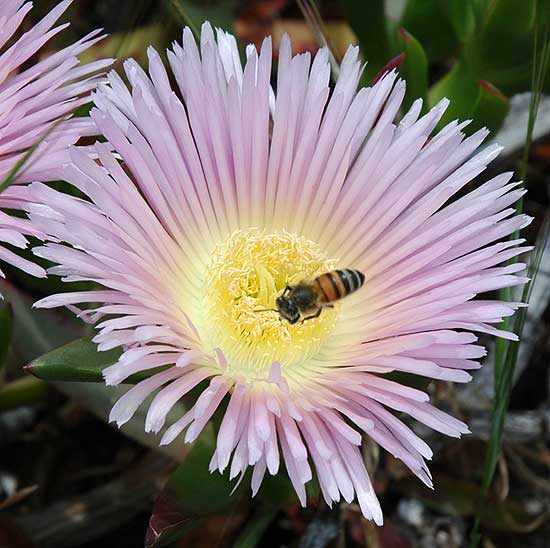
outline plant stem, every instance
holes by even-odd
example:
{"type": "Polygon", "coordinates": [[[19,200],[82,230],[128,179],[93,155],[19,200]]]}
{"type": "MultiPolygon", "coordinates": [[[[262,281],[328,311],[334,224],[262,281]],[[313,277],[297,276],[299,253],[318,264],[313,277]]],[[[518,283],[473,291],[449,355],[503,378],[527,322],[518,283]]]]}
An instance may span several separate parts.
{"type": "Polygon", "coordinates": [[[31,377],[24,377],[5,385],[0,391],[0,411],[3,411],[21,406],[35,403],[44,399],[48,391],[48,385],[44,381],[31,377]]]}

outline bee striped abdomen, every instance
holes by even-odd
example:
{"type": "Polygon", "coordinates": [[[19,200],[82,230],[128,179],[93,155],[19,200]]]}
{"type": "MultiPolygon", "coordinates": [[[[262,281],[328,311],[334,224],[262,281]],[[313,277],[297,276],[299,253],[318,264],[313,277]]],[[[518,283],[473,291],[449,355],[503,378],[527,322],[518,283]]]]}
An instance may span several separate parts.
{"type": "Polygon", "coordinates": [[[336,301],[356,291],[363,285],[365,277],[361,272],[351,269],[343,269],[328,272],[317,277],[314,282],[318,287],[326,303],[336,301]]]}

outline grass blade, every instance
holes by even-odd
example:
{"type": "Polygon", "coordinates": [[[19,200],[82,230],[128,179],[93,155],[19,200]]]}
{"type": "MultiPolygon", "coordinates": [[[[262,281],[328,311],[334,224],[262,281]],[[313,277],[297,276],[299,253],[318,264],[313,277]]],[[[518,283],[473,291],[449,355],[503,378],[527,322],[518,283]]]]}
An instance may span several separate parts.
{"type": "MultiPolygon", "coordinates": [[[[490,437],[486,455],[482,481],[482,499],[480,505],[484,504],[494,476],[501,447],[503,429],[511,394],[520,343],[503,339],[497,339],[495,349],[494,379],[495,385],[490,437]]],[[[539,51],[539,29],[536,30],[534,40],[532,90],[526,139],[519,173],[522,181],[526,178],[529,153],[533,138],[533,132],[545,78],[550,64],[550,43],[547,39],[547,29],[545,29],[543,44],[539,51]]],[[[547,215],[537,239],[536,245],[529,262],[529,276],[531,280],[524,286],[521,301],[528,303],[544,251],[550,237],[550,220],[547,215]]],[[[512,329],[515,334],[521,338],[526,316],[526,307],[518,310],[514,319],[508,318],[502,323],[501,328],[507,330],[512,329]]],[[[471,548],[477,547],[480,540],[479,524],[480,526],[479,513],[471,533],[470,544],[471,548]]],[[[512,288],[507,288],[501,291],[500,298],[507,301],[512,301],[514,297],[512,288]]],[[[516,213],[521,213],[523,209],[523,202],[520,198],[516,206],[516,213]]],[[[514,233],[511,238],[516,239],[519,233],[514,233]]]]}
{"type": "Polygon", "coordinates": [[[171,0],[170,4],[174,12],[179,18],[182,23],[190,28],[196,40],[200,39],[200,31],[195,24],[191,16],[187,13],[182,4],[179,0],[171,0]]]}
{"type": "Polygon", "coordinates": [[[9,185],[13,183],[17,175],[21,169],[28,161],[37,149],[57,127],[57,126],[70,118],[70,115],[59,119],[48,128],[37,142],[28,149],[25,153],[16,163],[7,174],[5,178],[0,183],[0,193],[2,193],[9,185]]]}
{"type": "MultiPolygon", "coordinates": [[[[503,425],[509,402],[520,342],[510,341],[507,350],[501,373],[496,381],[495,388],[495,399],[490,441],[488,451],[488,458],[486,459],[483,480],[483,489],[487,492],[495,472],[501,442],[503,425]]],[[[547,216],[537,239],[535,249],[531,255],[528,275],[532,280],[524,286],[522,294],[522,302],[529,303],[533,286],[536,280],[542,258],[549,239],[550,229],[550,218],[547,216]]],[[[527,308],[520,308],[516,314],[513,329],[514,333],[521,335],[526,318],[527,308]]]]}
{"type": "Polygon", "coordinates": [[[328,51],[331,68],[332,77],[335,82],[337,80],[340,72],[339,64],[325,35],[323,28],[323,22],[315,0],[297,0],[298,5],[303,14],[306,21],[313,33],[318,43],[322,47],[326,47],[328,51]]]}

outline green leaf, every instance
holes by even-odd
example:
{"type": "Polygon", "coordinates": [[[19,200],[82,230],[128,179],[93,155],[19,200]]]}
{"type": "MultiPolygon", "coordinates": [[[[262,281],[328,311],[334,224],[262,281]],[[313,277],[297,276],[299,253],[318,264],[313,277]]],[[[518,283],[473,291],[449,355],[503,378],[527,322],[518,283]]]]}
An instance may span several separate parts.
{"type": "Polygon", "coordinates": [[[426,109],[426,102],[428,79],[428,61],[422,45],[410,34],[403,28],[399,30],[399,38],[402,48],[405,53],[405,59],[400,70],[400,74],[405,78],[407,86],[404,107],[406,111],[417,98],[423,98],[423,109],[426,109]]]}
{"type": "Polygon", "coordinates": [[[102,370],[115,363],[121,354],[121,350],[118,348],[103,352],[98,352],[95,344],[88,338],[82,338],[49,352],[32,361],[25,369],[29,373],[40,379],[51,381],[96,382],[103,382],[102,370]]]}
{"type": "Polygon", "coordinates": [[[410,32],[422,44],[430,62],[446,59],[458,49],[459,41],[445,10],[446,1],[438,0],[408,0],[400,24],[410,32]]]}
{"type": "Polygon", "coordinates": [[[215,449],[215,438],[211,424],[200,437],[183,463],[179,465],[169,480],[167,488],[179,499],[182,506],[198,514],[207,515],[221,513],[237,500],[238,496],[230,496],[236,483],[228,481],[229,471],[224,475],[216,472],[210,473],[208,469],[208,464],[215,449]]]}
{"type": "MultiPolygon", "coordinates": [[[[145,546],[149,548],[163,546],[173,542],[210,516],[233,512],[235,507],[245,510],[251,498],[244,492],[250,488],[250,471],[246,474],[238,488],[232,494],[238,480],[230,481],[227,473],[208,472],[208,464],[215,449],[216,442],[214,424],[211,422],[197,440],[183,462],[177,467],[156,499],[146,535],[145,546]]],[[[264,479],[256,500],[255,506],[260,509],[239,538],[236,545],[242,548],[256,546],[279,509],[297,502],[297,496],[288,478],[282,470],[275,476],[267,475],[264,479]]]]}
{"type": "Polygon", "coordinates": [[[212,426],[210,424],[197,440],[192,449],[184,460],[171,475],[163,489],[156,498],[145,539],[145,548],[164,546],[175,541],[184,534],[201,523],[204,518],[227,511],[229,507],[240,502],[239,488],[235,494],[231,495],[234,485],[228,478],[228,474],[222,475],[216,472],[211,474],[208,470],[208,465],[215,447],[215,440],[212,426]]]}
{"type": "Polygon", "coordinates": [[[445,97],[450,99],[450,104],[438,125],[438,130],[449,122],[455,119],[467,119],[471,114],[473,105],[477,103],[479,92],[479,86],[470,65],[463,60],[459,60],[453,67],[443,78],[433,85],[428,94],[429,102],[429,107],[433,106],[440,100],[445,97]]]}
{"type": "Polygon", "coordinates": [[[260,506],[254,513],[247,525],[233,545],[233,548],[254,548],[259,545],[265,532],[277,514],[277,509],[271,506],[260,506]]]}
{"type": "Polygon", "coordinates": [[[199,36],[202,23],[208,20],[213,27],[218,27],[233,33],[233,24],[237,3],[235,0],[170,0],[170,5],[174,13],[180,20],[182,24],[189,26],[195,36],[199,36]]]}
{"type": "Polygon", "coordinates": [[[516,0],[494,0],[492,4],[489,17],[486,28],[485,35],[486,40],[499,40],[507,36],[516,36],[528,34],[534,31],[537,13],[537,3],[543,4],[548,2],[538,2],[538,0],[523,0],[519,2],[516,0]]]}
{"type": "Polygon", "coordinates": [[[483,81],[478,81],[479,91],[477,100],[473,108],[470,116],[473,121],[467,129],[472,132],[483,127],[487,127],[494,134],[501,126],[510,108],[509,101],[499,90],[487,82],[483,81]]]}
{"type": "Polygon", "coordinates": [[[433,106],[444,97],[450,98],[450,104],[438,125],[438,130],[449,122],[455,119],[463,120],[472,118],[473,122],[465,129],[469,134],[484,126],[493,132],[499,129],[509,109],[508,99],[496,87],[485,81],[476,79],[474,69],[462,58],[453,67],[450,72],[432,87],[429,92],[429,105],[433,106]]]}
{"type": "Polygon", "coordinates": [[[363,74],[363,81],[369,84],[376,75],[392,56],[390,48],[388,25],[388,21],[385,15],[383,0],[344,0],[344,6],[348,22],[359,40],[364,58],[368,63],[363,74]]]}
{"type": "Polygon", "coordinates": [[[442,5],[453,28],[458,39],[463,43],[468,41],[475,29],[475,18],[471,0],[445,0],[442,5]]]}
{"type": "Polygon", "coordinates": [[[480,69],[479,73],[480,77],[491,82],[505,93],[510,94],[530,90],[530,76],[533,68],[532,63],[534,47],[533,37],[537,31],[537,27],[543,30],[550,8],[550,2],[546,0],[527,0],[520,2],[516,0],[496,0],[493,4],[484,31],[480,34],[479,47],[480,69]]]}
{"type": "Polygon", "coordinates": [[[1,371],[6,361],[10,345],[13,327],[13,314],[11,305],[9,303],[1,306],[0,309],[0,371],[1,371]]]}
{"type": "MultiPolygon", "coordinates": [[[[40,379],[51,381],[90,382],[103,382],[102,370],[115,363],[122,353],[121,349],[117,348],[106,351],[98,351],[96,346],[89,337],[81,338],[49,352],[34,360],[24,368],[29,373],[40,379]]],[[[168,365],[133,374],[125,380],[123,384],[134,384],[169,367],[168,365]]]]}

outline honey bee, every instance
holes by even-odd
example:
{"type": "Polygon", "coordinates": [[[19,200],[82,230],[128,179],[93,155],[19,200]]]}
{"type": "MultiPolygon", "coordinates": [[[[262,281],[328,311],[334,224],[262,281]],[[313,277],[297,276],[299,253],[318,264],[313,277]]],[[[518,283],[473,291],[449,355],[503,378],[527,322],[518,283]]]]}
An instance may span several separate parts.
{"type": "Polygon", "coordinates": [[[333,306],[332,303],[339,300],[361,288],[365,279],[364,274],[357,270],[351,269],[342,269],[324,273],[312,280],[303,280],[295,285],[287,285],[282,293],[276,300],[276,311],[291,324],[294,324],[318,317],[324,308],[333,306]]]}

